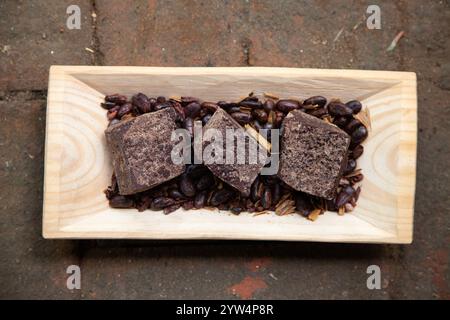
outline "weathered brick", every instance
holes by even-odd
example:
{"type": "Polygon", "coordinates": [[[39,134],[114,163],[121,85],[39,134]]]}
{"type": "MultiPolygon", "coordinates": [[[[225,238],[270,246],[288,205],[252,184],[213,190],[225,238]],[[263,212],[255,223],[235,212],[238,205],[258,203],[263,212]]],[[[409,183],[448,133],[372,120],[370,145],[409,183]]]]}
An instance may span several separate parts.
{"type": "Polygon", "coordinates": [[[49,66],[57,64],[79,64],[84,65],[89,64],[93,61],[91,53],[84,49],[91,46],[93,32],[91,20],[91,5],[89,0],[74,1],[66,0],[51,0],[49,1],[0,1],[0,11],[2,15],[0,22],[0,90],[46,90],[48,83],[49,66]],[[77,4],[81,11],[81,30],[69,30],[66,26],[66,20],[68,16],[65,11],[70,4],[77,4]]]}
{"type": "Polygon", "coordinates": [[[234,66],[245,65],[245,55],[242,44],[243,38],[239,30],[242,28],[245,2],[205,1],[109,1],[102,0],[96,1],[99,14],[98,33],[101,51],[104,55],[104,63],[108,65],[180,66],[234,66]]]}

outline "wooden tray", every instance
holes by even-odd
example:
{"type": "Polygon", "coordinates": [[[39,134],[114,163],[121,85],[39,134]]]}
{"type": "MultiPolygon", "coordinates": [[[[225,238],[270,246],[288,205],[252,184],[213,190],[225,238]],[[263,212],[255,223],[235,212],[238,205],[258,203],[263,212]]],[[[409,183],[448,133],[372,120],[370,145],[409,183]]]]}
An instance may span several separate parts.
{"type": "Polygon", "coordinates": [[[208,239],[241,239],[342,242],[408,243],[412,242],[413,224],[417,131],[416,73],[381,71],[301,69],[291,68],[185,68],[127,67],[51,66],[47,110],[43,220],[43,237],[48,238],[208,239]],[[354,213],[339,216],[332,212],[327,212],[314,222],[296,215],[279,217],[274,214],[256,216],[246,213],[237,216],[225,211],[198,210],[186,212],[181,209],[166,216],[162,212],[110,209],[102,191],[109,183],[112,170],[109,156],[105,147],[104,130],[107,124],[105,112],[99,105],[105,94],[118,92],[130,95],[140,92],[156,95],[180,95],[197,96],[207,100],[220,100],[236,99],[253,91],[257,93],[268,92],[284,97],[304,98],[320,94],[328,98],[359,99],[370,109],[373,129],[364,145],[365,153],[358,162],[365,176],[361,195],[354,213]]]}

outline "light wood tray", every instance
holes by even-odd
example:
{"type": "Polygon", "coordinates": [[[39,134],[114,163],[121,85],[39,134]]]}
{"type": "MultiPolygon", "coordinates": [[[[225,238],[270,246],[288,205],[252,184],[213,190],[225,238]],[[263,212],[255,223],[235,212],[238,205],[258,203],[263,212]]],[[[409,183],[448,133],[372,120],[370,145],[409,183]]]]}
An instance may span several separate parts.
{"type": "Polygon", "coordinates": [[[47,110],[43,220],[43,234],[45,238],[212,239],[236,239],[347,242],[410,243],[412,239],[416,165],[417,119],[416,73],[381,71],[301,69],[291,68],[185,68],[127,67],[51,66],[47,110]],[[118,93],[130,95],[139,92],[155,95],[178,96],[182,95],[197,96],[207,100],[233,100],[252,92],[256,93],[269,92],[282,97],[306,98],[315,94],[344,100],[359,99],[371,110],[372,130],[368,139],[364,144],[365,152],[358,162],[365,176],[358,205],[354,212],[343,216],[329,211],[313,222],[296,215],[279,217],[274,214],[256,216],[246,213],[237,216],[225,211],[193,210],[187,212],[182,209],[168,215],[161,212],[113,209],[108,206],[103,191],[109,183],[112,170],[111,163],[105,144],[104,131],[107,125],[105,111],[99,106],[105,94],[118,93]]]}

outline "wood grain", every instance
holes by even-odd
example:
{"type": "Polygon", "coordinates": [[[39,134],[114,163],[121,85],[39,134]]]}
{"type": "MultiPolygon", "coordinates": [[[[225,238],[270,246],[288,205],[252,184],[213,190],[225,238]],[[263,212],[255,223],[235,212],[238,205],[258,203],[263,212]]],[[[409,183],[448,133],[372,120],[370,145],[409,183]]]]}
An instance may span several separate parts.
{"type": "Polygon", "coordinates": [[[416,74],[406,72],[277,68],[187,68],[54,66],[51,70],[48,95],[45,164],[43,236],[47,238],[112,238],[155,239],[235,239],[346,242],[410,243],[412,239],[414,202],[417,132],[416,74]],[[340,216],[329,211],[313,222],[296,215],[279,217],[274,214],[255,216],[244,213],[238,216],[225,212],[202,210],[185,212],[181,209],[169,215],[151,211],[140,213],[135,210],[110,209],[102,191],[108,185],[112,169],[103,134],[107,124],[104,110],[98,107],[105,94],[117,92],[131,95],[137,92],[144,92],[153,95],[193,95],[209,100],[236,99],[252,91],[259,93],[267,92],[284,97],[303,98],[319,94],[328,98],[359,99],[369,108],[372,118],[372,130],[365,144],[365,153],[358,162],[365,176],[358,206],[353,213],[340,216]]]}

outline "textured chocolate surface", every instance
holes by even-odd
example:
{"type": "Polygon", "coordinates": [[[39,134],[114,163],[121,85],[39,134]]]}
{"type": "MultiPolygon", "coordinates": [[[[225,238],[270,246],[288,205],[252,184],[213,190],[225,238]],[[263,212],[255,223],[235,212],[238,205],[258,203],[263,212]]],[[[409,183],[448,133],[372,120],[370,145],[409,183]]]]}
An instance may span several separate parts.
{"type": "Polygon", "coordinates": [[[105,133],[108,146],[112,155],[113,164],[119,188],[120,194],[127,195],[143,191],[173,178],[181,174],[185,168],[183,164],[174,164],[171,159],[170,154],[175,143],[171,141],[171,132],[177,128],[175,123],[176,113],[172,108],[167,108],[153,113],[145,114],[140,116],[111,126],[106,129],[105,133]]]}
{"type": "Polygon", "coordinates": [[[344,131],[315,117],[309,115],[299,110],[295,110],[288,115],[283,122],[282,135],[280,149],[280,165],[278,176],[286,183],[297,190],[328,199],[332,199],[335,195],[336,189],[342,174],[343,169],[345,165],[350,138],[344,131]]]}
{"type": "Polygon", "coordinates": [[[222,150],[224,155],[227,153],[233,153],[235,156],[235,164],[229,164],[225,163],[221,164],[215,163],[210,164],[206,163],[205,164],[213,173],[213,174],[245,195],[249,195],[251,186],[253,182],[264,166],[264,163],[267,158],[265,152],[260,153],[260,160],[256,161],[256,163],[252,162],[249,156],[249,143],[259,144],[254,138],[247,134],[246,130],[239,124],[227,113],[223,109],[219,108],[210,119],[204,129],[204,148],[210,144],[211,139],[208,139],[205,135],[207,129],[216,129],[221,133],[223,140],[222,150]],[[238,135],[244,135],[248,139],[245,145],[245,159],[244,163],[237,163],[236,150],[237,145],[235,143],[231,150],[227,149],[226,144],[226,128],[235,129],[238,135]]]}

